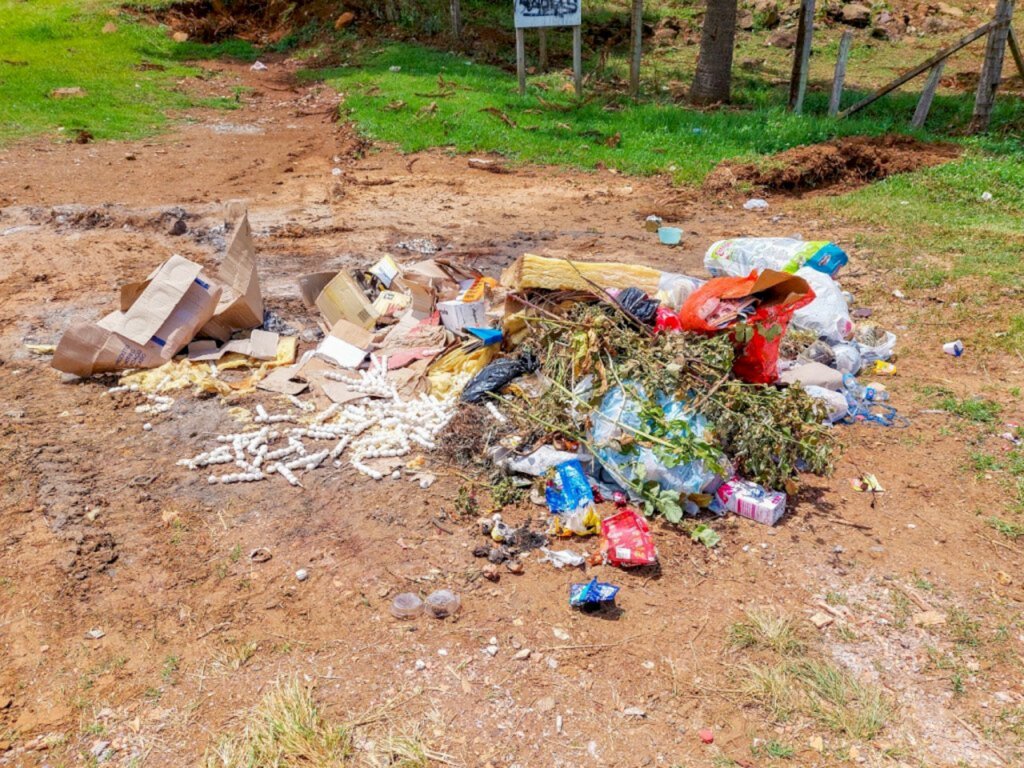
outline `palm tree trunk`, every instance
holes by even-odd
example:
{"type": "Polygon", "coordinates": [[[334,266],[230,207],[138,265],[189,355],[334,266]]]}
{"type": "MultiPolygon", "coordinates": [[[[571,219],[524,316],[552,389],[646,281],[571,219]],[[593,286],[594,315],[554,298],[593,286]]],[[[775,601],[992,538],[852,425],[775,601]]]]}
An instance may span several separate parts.
{"type": "Polygon", "coordinates": [[[730,101],[731,76],[736,19],[737,0],[707,0],[707,7],[703,27],[700,53],[692,87],[690,91],[690,100],[697,104],[707,104],[730,101]]]}

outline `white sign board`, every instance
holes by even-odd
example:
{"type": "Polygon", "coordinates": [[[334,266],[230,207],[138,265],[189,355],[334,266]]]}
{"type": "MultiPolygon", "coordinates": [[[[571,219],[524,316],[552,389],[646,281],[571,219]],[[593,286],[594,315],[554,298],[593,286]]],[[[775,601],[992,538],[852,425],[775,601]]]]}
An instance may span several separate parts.
{"type": "Polygon", "coordinates": [[[560,27],[581,26],[581,6],[582,0],[514,0],[515,6],[515,28],[560,27]]]}

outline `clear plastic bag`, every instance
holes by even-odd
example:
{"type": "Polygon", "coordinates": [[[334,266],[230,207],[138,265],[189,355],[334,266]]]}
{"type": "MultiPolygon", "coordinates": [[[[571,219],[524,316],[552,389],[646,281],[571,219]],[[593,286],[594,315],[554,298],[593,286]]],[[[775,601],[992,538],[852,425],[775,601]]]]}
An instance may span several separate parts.
{"type": "MultiPolygon", "coordinates": [[[[702,460],[697,460],[669,468],[660,461],[651,449],[644,447],[625,454],[615,450],[616,441],[630,431],[619,425],[636,429],[642,427],[638,401],[626,396],[621,387],[613,387],[605,396],[598,413],[594,414],[591,434],[597,459],[609,474],[625,489],[640,479],[657,482],[663,489],[670,489],[684,494],[711,493],[722,479],[702,460]]],[[[708,426],[706,420],[702,415],[686,412],[684,403],[661,396],[658,400],[668,421],[684,421],[689,430],[700,437],[708,426]]],[[[638,386],[627,382],[625,386],[638,386]]],[[[644,397],[641,390],[637,396],[644,397]]]]}
{"type": "Polygon", "coordinates": [[[831,277],[810,267],[803,267],[795,271],[797,275],[805,279],[810,285],[815,295],[814,300],[806,306],[796,310],[791,321],[792,325],[797,328],[814,332],[833,343],[841,342],[850,337],[853,331],[853,325],[849,312],[849,307],[840,287],[831,277]]]}
{"type": "Polygon", "coordinates": [[[805,265],[832,277],[849,259],[841,248],[827,241],[807,241],[791,238],[753,237],[722,240],[711,245],[705,256],[704,263],[709,273],[715,276],[745,276],[752,270],[771,269],[793,273],[805,265]]]}
{"type": "Polygon", "coordinates": [[[662,303],[662,307],[666,306],[678,312],[688,296],[707,281],[702,279],[681,274],[664,272],[660,275],[658,290],[656,296],[662,303]]]}

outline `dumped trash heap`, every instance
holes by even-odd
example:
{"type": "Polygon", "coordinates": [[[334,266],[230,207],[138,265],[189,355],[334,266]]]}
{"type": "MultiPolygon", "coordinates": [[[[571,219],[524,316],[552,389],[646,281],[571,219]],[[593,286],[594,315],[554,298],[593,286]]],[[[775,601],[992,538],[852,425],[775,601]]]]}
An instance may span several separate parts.
{"type": "MultiPolygon", "coordinates": [[[[854,324],[850,297],[834,280],[848,256],[833,243],[777,238],[742,238],[713,243],[705,258],[708,279],[664,272],[639,264],[585,262],[523,254],[499,276],[482,275],[437,257],[400,265],[388,255],[363,270],[314,273],[297,281],[309,316],[301,333],[264,306],[248,219],[236,206],[228,212],[232,233],[222,266],[212,272],[175,255],[145,280],[122,288],[120,309],[98,322],[71,326],[55,350],[54,367],[82,376],[117,372],[120,381],[108,393],[155,419],[174,412],[171,392],[187,388],[229,399],[239,428],[214,437],[178,463],[213,485],[280,480],[296,487],[319,467],[350,468],[375,480],[409,477],[426,489],[433,481],[424,455],[442,446],[449,459],[484,457],[520,485],[537,484],[553,516],[549,535],[602,535],[602,558],[623,567],[653,565],[656,555],[646,517],[679,524],[688,516],[734,513],[772,526],[782,517],[801,472],[829,473],[836,449],[833,424],[867,422],[888,426],[902,423],[881,383],[860,384],[856,374],[892,375],[895,336],[869,323],[854,324]],[[617,510],[602,520],[595,503],[615,499],[617,510]]],[[[614,597],[614,589],[593,581],[573,591],[572,604],[602,603],[614,597]]],[[[544,548],[545,559],[557,567],[580,564],[582,556],[544,548]]],[[[706,524],[690,524],[692,538],[713,547],[719,537],[706,524]]],[[[507,534],[495,522],[488,533],[498,543],[507,534]]]]}

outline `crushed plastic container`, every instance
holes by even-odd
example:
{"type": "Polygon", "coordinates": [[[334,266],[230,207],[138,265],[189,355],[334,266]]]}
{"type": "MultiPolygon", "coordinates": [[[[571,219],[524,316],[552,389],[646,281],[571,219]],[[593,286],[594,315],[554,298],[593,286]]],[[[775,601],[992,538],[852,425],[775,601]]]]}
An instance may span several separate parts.
{"type": "Polygon", "coordinates": [[[454,614],[459,610],[461,603],[460,598],[450,590],[442,589],[431,593],[425,600],[424,607],[427,613],[435,618],[445,618],[454,614]]]}
{"type": "Polygon", "coordinates": [[[398,619],[404,620],[416,618],[422,614],[424,603],[416,594],[407,592],[396,595],[393,600],[390,609],[391,614],[398,619]]]}

